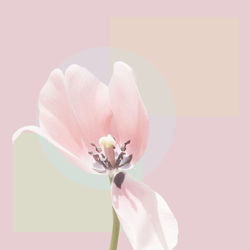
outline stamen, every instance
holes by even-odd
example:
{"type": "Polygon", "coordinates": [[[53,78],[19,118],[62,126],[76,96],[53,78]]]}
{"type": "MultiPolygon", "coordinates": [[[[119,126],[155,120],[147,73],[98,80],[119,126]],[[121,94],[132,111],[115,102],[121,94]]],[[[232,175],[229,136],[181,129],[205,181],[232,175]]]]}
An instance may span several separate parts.
{"type": "Polygon", "coordinates": [[[101,152],[101,156],[103,159],[104,161],[106,158],[106,156],[102,153],[101,152]]]}
{"type": "Polygon", "coordinates": [[[99,153],[103,151],[102,150],[101,148],[96,146],[94,143],[90,143],[94,148],[95,146],[95,150],[99,153]]]}
{"type": "Polygon", "coordinates": [[[111,169],[113,168],[112,165],[108,159],[107,159],[104,161],[106,168],[111,169]]]}
{"type": "Polygon", "coordinates": [[[115,167],[119,167],[120,163],[123,158],[123,157],[125,154],[125,152],[121,152],[118,156],[115,163],[115,167]]]}
{"type": "Polygon", "coordinates": [[[98,154],[94,154],[92,155],[96,162],[100,164],[106,169],[107,169],[107,167],[104,161],[100,159],[99,155],[98,154]]]}
{"type": "Polygon", "coordinates": [[[100,160],[100,158],[98,154],[94,154],[93,157],[98,163],[100,160]]]}
{"type": "Polygon", "coordinates": [[[130,163],[132,159],[132,154],[131,154],[128,156],[123,158],[119,166],[120,167],[124,166],[125,165],[130,163]]]}
{"type": "Polygon", "coordinates": [[[129,139],[128,141],[123,144],[122,143],[121,149],[122,151],[126,151],[126,147],[128,143],[129,145],[130,141],[129,139]]]}

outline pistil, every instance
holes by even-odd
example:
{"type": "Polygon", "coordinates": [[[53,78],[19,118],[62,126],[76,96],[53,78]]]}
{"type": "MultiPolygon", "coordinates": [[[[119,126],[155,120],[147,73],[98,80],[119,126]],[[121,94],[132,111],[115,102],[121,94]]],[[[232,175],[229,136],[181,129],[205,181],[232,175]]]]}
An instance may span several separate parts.
{"type": "Polygon", "coordinates": [[[104,150],[104,153],[106,157],[110,163],[113,169],[115,166],[115,161],[116,163],[115,156],[115,151],[114,153],[115,145],[116,143],[114,138],[110,135],[106,135],[108,136],[101,137],[99,140],[99,144],[103,146],[104,150]]]}
{"type": "Polygon", "coordinates": [[[115,159],[115,155],[114,148],[113,146],[111,147],[104,147],[104,153],[106,157],[111,164],[112,168],[116,167],[115,166],[115,161],[116,163],[115,159]]]}

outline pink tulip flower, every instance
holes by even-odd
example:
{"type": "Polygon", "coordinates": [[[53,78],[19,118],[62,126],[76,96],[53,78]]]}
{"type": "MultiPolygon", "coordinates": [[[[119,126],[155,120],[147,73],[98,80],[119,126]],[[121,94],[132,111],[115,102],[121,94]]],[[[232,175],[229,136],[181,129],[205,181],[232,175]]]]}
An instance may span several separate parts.
{"type": "Polygon", "coordinates": [[[113,208],[134,250],[172,250],[177,243],[178,227],[176,220],[163,198],[144,184],[135,180],[126,173],[142,156],[146,148],[149,131],[149,118],[139,93],[132,69],[123,62],[115,62],[112,78],[108,87],[86,69],[76,65],[69,66],[64,74],[60,69],[54,69],[40,93],[39,104],[39,126],[27,126],[16,131],[13,137],[13,141],[22,133],[28,131],[43,137],[56,147],[63,155],[81,169],[92,174],[107,175],[112,179],[111,187],[112,201],[113,208]]]}

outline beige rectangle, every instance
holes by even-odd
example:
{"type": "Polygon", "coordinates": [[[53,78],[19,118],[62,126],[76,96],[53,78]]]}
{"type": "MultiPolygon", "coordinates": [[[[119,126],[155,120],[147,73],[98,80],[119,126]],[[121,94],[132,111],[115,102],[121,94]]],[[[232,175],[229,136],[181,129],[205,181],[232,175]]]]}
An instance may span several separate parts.
{"type": "Polygon", "coordinates": [[[110,35],[111,47],[116,47],[128,50],[146,59],[157,68],[165,79],[173,95],[177,115],[184,116],[233,116],[239,114],[239,24],[236,18],[143,18],[137,18],[125,17],[123,18],[112,18],[110,25],[110,35]]]}

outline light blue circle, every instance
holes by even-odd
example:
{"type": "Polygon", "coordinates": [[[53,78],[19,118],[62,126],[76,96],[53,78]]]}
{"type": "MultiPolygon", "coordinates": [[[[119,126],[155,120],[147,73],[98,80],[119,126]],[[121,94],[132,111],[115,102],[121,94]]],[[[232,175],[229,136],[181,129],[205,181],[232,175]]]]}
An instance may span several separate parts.
{"type": "MultiPolygon", "coordinates": [[[[152,115],[149,111],[150,123],[150,134],[147,148],[144,155],[140,161],[136,164],[134,168],[128,171],[133,176],[137,179],[141,179],[148,174],[160,164],[169,149],[175,130],[176,119],[175,112],[175,108],[171,92],[165,83],[164,88],[164,98],[168,98],[168,101],[171,111],[167,116],[166,114],[152,115]]],[[[161,79],[161,82],[165,82],[163,78],[158,70],[144,59],[129,51],[115,48],[105,47],[99,48],[91,48],[76,54],[68,58],[58,66],[64,71],[70,64],[78,64],[88,69],[107,85],[111,76],[112,67],[110,67],[110,64],[113,59],[111,55],[118,55],[118,59],[127,63],[133,68],[136,74],[136,65],[143,65],[142,69],[153,69],[154,74],[157,74],[157,79],[161,79]]],[[[44,139],[40,138],[41,148],[48,159],[59,172],[71,180],[87,187],[99,189],[106,189],[110,186],[109,181],[107,176],[97,175],[87,173],[70,162],[53,146],[44,139]]],[[[146,108],[150,110],[150,99],[147,103],[146,108]]],[[[165,100],[159,99],[158,102],[165,103],[165,100]]],[[[144,71],[140,74],[147,74],[147,71],[144,71]]],[[[143,100],[144,100],[143,91],[141,91],[143,100]]],[[[156,99],[152,99],[153,102],[156,99]]]]}

